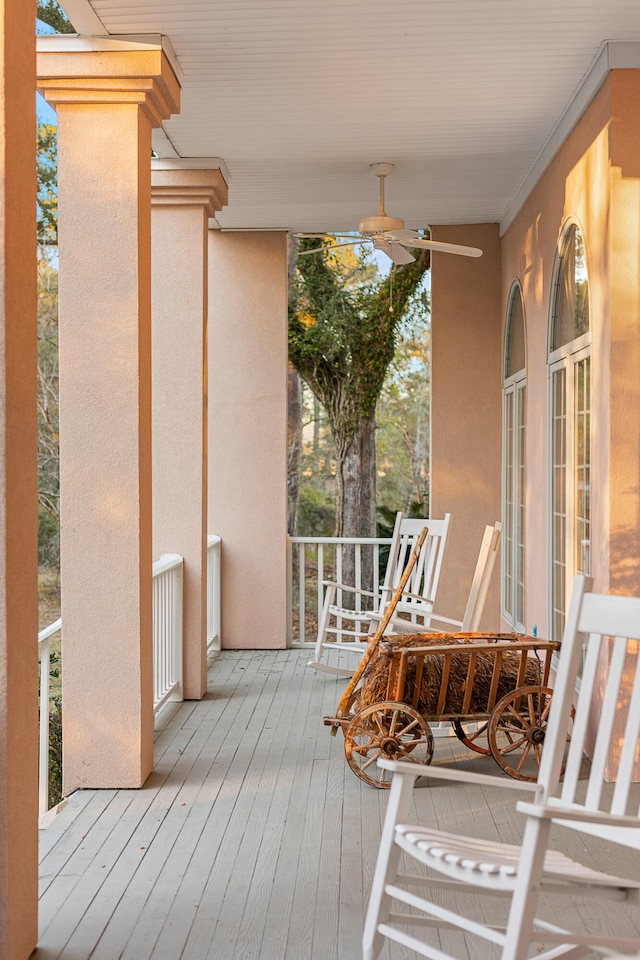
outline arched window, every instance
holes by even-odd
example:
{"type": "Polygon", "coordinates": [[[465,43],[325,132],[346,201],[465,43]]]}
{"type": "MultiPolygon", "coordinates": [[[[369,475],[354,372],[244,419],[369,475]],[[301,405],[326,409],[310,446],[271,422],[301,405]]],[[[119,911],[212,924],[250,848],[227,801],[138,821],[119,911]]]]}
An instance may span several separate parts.
{"type": "Polygon", "coordinates": [[[525,631],[525,593],[524,570],[525,548],[525,442],[526,386],[525,325],[523,298],[520,285],[516,280],[511,289],[506,313],[503,373],[503,518],[504,524],[502,578],[502,614],[515,629],[525,631]]]}
{"type": "Polygon", "coordinates": [[[550,310],[548,356],[550,387],[550,403],[551,527],[550,531],[551,609],[550,636],[561,640],[572,580],[576,573],[590,574],[590,430],[591,388],[589,289],[586,252],[582,233],[576,221],[569,221],[562,232],[554,265],[550,310]]]}

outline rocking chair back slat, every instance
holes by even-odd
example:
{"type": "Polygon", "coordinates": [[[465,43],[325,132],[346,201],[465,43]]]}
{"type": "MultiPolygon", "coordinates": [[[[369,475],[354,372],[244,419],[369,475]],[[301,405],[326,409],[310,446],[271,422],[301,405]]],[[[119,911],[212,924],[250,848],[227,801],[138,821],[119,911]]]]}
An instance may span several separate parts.
{"type": "MultiPolygon", "coordinates": [[[[632,780],[634,768],[638,760],[638,746],[640,739],[640,670],[637,670],[631,695],[628,715],[619,767],[621,777],[617,780],[612,801],[611,812],[615,814],[624,814],[628,812],[630,785],[632,780]]],[[[636,815],[640,814],[640,810],[635,810],[636,815]]]]}

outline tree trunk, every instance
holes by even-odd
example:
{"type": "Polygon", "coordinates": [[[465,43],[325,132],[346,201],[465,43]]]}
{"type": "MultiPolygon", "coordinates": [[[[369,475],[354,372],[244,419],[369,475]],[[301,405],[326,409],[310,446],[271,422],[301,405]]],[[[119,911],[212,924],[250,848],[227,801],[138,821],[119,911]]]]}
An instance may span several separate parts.
{"type": "Polygon", "coordinates": [[[295,536],[297,532],[302,444],[302,384],[299,376],[291,364],[289,364],[287,397],[288,401],[288,474],[287,478],[288,488],[288,527],[290,536],[295,536]]]}
{"type": "MultiPolygon", "coordinates": [[[[375,443],[375,413],[368,418],[360,420],[353,440],[346,446],[336,437],[337,458],[336,485],[337,526],[336,535],[343,537],[376,537],[376,466],[375,443]]],[[[355,584],[355,552],[353,548],[345,548],[343,555],[343,583],[355,584]]],[[[373,567],[371,549],[362,551],[362,588],[372,590],[373,567]]]]}

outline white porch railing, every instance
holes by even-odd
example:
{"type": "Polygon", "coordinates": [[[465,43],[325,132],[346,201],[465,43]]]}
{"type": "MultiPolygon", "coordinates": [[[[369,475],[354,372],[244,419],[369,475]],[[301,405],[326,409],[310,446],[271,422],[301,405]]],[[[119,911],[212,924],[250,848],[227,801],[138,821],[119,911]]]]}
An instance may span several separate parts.
{"type": "MultiPolygon", "coordinates": [[[[183,558],[175,553],[163,556],[153,564],[153,627],[154,715],[168,702],[182,700],[182,635],[183,613],[183,558]]],[[[38,633],[40,663],[39,787],[39,813],[41,817],[49,809],[50,699],[51,682],[50,639],[62,630],[62,620],[58,619],[38,633]]],[[[221,537],[209,535],[207,546],[207,652],[220,649],[220,621],[221,537]]]]}
{"type": "Polygon", "coordinates": [[[182,700],[182,646],[183,604],[183,558],[176,554],[166,554],[153,564],[153,658],[154,680],[154,711],[155,715],[169,701],[182,700]]]}
{"type": "Polygon", "coordinates": [[[51,648],[50,639],[61,630],[63,622],[59,619],[54,622],[39,632],[38,637],[40,664],[39,732],[39,816],[45,814],[49,808],[49,764],[50,730],[50,696],[51,662],[50,658],[51,648]]]}
{"type": "Polygon", "coordinates": [[[221,650],[221,537],[209,534],[207,544],[207,653],[221,650]]]}
{"type": "MultiPolygon", "coordinates": [[[[289,562],[289,595],[291,599],[289,607],[288,644],[293,648],[315,642],[319,617],[322,609],[324,597],[323,580],[342,581],[345,545],[355,545],[354,568],[355,572],[354,587],[362,587],[362,573],[367,552],[371,555],[373,575],[373,590],[377,590],[384,576],[386,561],[381,565],[380,548],[391,543],[391,538],[332,538],[290,537],[289,562]]],[[[356,609],[361,610],[358,596],[356,609]]],[[[342,639],[342,635],[338,633],[336,639],[342,639]]],[[[342,600],[338,594],[338,604],[342,600]]]]}

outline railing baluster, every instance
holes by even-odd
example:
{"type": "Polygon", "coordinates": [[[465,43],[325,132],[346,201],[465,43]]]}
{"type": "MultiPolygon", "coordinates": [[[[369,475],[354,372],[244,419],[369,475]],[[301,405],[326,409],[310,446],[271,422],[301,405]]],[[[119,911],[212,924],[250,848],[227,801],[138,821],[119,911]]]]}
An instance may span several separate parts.
{"type": "MultiPolygon", "coordinates": [[[[363,550],[371,550],[374,581],[372,586],[375,593],[380,587],[380,547],[391,543],[390,538],[336,538],[290,537],[288,555],[289,560],[288,575],[290,584],[292,584],[294,567],[298,570],[298,589],[295,594],[289,590],[291,608],[288,614],[288,624],[293,623],[293,613],[297,608],[299,623],[298,637],[294,637],[289,631],[288,642],[293,646],[308,646],[310,642],[315,642],[315,636],[307,639],[305,623],[307,590],[307,545],[315,546],[317,559],[317,582],[316,586],[317,614],[319,619],[324,600],[323,580],[327,578],[340,583],[343,577],[344,557],[343,550],[346,545],[353,545],[355,554],[355,586],[362,588],[363,550]],[[327,574],[326,567],[330,562],[326,550],[327,546],[333,548],[334,552],[333,570],[327,574]]],[[[358,612],[368,609],[368,603],[363,606],[359,597],[356,598],[356,608],[358,612]]],[[[336,601],[339,606],[343,606],[343,591],[338,589],[336,593],[336,601]]],[[[338,619],[336,625],[339,630],[343,621],[338,619]]]]}
{"type": "Polygon", "coordinates": [[[306,596],[305,598],[306,586],[306,558],[305,543],[299,544],[299,554],[298,558],[299,570],[299,633],[301,641],[304,642],[305,636],[306,596]]]}
{"type": "Polygon", "coordinates": [[[62,630],[62,622],[60,618],[39,632],[38,637],[40,656],[40,675],[39,732],[39,816],[45,814],[49,808],[49,757],[50,735],[50,680],[51,674],[50,651],[50,638],[62,630]]]}
{"type": "Polygon", "coordinates": [[[182,584],[183,570],[183,558],[178,555],[163,555],[153,566],[153,640],[154,662],[154,714],[158,712],[169,700],[182,700],[182,646],[183,594],[182,584]]]}
{"type": "Polygon", "coordinates": [[[324,591],[323,582],[325,578],[324,575],[324,543],[318,541],[317,546],[317,604],[318,614],[322,609],[324,601],[324,591]]]}
{"type": "Polygon", "coordinates": [[[49,765],[50,721],[50,640],[49,636],[40,643],[40,717],[39,740],[39,815],[43,814],[49,809],[48,794],[49,765]]]}
{"type": "Polygon", "coordinates": [[[209,535],[207,543],[207,651],[221,650],[221,540],[219,536],[209,535]]]}

